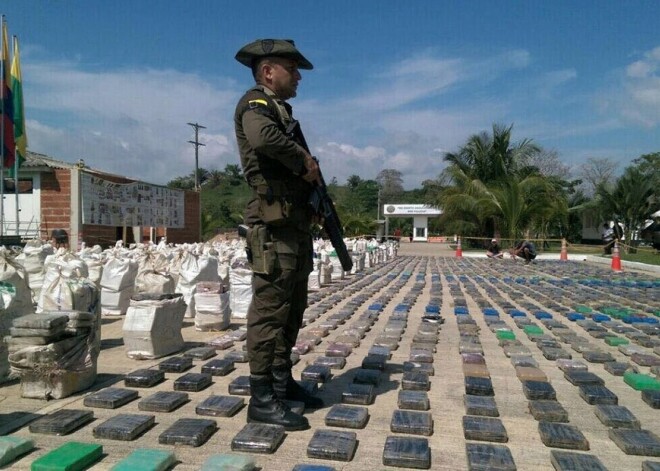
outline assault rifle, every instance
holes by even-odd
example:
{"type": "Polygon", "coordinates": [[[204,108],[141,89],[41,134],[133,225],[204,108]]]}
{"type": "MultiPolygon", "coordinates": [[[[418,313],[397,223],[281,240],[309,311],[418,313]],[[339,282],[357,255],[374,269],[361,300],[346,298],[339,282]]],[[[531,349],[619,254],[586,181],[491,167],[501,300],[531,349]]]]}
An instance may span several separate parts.
{"type": "MultiPolygon", "coordinates": [[[[329,238],[336,252],[342,267],[344,271],[349,271],[353,268],[353,263],[343,239],[343,235],[342,226],[332,200],[328,193],[325,181],[319,168],[319,179],[321,184],[313,184],[312,192],[309,199],[309,203],[314,213],[322,219],[323,223],[323,227],[329,238]]],[[[294,140],[300,144],[311,154],[301,130],[298,120],[293,120],[287,128],[286,133],[294,140]]],[[[317,162],[319,161],[314,157],[317,162]]]]}

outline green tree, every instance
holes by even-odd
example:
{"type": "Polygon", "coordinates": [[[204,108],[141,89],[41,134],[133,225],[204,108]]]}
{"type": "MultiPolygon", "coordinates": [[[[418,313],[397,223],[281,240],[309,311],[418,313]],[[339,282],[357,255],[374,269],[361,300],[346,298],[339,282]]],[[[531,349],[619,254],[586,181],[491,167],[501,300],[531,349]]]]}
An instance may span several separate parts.
{"type": "Polygon", "coordinates": [[[651,214],[658,200],[658,188],[650,178],[646,178],[640,169],[635,166],[629,166],[612,187],[603,184],[599,185],[596,190],[597,203],[606,220],[612,220],[616,223],[621,223],[624,227],[624,236],[628,245],[634,246],[638,243],[637,232],[643,223],[651,214]]]}

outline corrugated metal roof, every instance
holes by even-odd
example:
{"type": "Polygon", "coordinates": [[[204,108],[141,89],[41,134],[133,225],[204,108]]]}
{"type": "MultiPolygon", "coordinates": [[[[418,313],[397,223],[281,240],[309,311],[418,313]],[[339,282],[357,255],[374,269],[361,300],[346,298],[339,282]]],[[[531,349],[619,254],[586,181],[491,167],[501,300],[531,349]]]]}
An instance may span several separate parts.
{"type": "Polygon", "coordinates": [[[21,168],[27,168],[44,167],[62,169],[71,169],[76,167],[76,164],[54,159],[43,154],[27,151],[26,159],[21,166],[21,168]]]}

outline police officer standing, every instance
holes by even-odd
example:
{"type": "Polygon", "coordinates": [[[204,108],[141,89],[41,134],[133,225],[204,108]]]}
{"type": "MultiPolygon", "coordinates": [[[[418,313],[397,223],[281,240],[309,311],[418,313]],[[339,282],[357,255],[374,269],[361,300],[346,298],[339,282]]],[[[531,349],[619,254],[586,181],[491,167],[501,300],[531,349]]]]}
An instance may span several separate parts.
{"type": "Polygon", "coordinates": [[[319,167],[307,149],[301,134],[292,133],[291,128],[297,123],[292,116],[292,107],[285,101],[296,96],[298,83],[302,79],[298,69],[312,70],[313,66],[296,48],[292,40],[264,39],[249,43],[239,50],[235,58],[242,64],[250,68],[256,83],[238,102],[234,118],[236,136],[244,175],[253,191],[253,197],[247,205],[244,218],[247,226],[246,249],[253,272],[252,281],[253,296],[247,315],[247,345],[250,373],[251,397],[248,408],[248,421],[283,425],[288,431],[309,428],[307,418],[295,413],[284,403],[285,399],[303,401],[308,408],[323,407],[323,400],[308,394],[292,377],[291,351],[296,342],[307,300],[308,275],[312,270],[312,241],[310,230],[313,216],[308,201],[312,185],[319,182],[319,167]]]}

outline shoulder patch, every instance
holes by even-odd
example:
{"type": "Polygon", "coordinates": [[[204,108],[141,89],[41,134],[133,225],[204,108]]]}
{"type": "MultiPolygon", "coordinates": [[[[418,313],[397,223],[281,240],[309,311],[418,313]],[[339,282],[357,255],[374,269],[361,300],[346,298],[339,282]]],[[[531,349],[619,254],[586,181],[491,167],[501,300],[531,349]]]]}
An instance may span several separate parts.
{"type": "Polygon", "coordinates": [[[264,106],[268,107],[268,103],[266,100],[262,99],[255,99],[253,100],[249,100],[248,102],[249,108],[253,109],[259,106],[264,106]]]}

